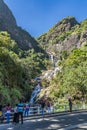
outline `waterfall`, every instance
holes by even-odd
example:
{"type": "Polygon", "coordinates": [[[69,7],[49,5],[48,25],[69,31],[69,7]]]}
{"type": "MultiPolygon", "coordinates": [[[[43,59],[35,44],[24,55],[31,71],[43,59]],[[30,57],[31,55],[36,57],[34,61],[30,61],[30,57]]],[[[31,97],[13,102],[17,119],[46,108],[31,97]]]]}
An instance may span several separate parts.
{"type": "Polygon", "coordinates": [[[33,91],[31,95],[31,97],[29,103],[32,104],[34,103],[34,100],[38,93],[40,92],[41,88],[40,84],[38,82],[38,84],[33,91]]]}

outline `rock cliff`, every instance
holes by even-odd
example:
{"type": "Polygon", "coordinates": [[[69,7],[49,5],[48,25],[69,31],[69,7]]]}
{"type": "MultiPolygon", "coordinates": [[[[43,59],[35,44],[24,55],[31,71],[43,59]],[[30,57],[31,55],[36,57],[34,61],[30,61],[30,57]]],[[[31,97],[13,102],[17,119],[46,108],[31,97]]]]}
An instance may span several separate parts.
{"type": "Polygon", "coordinates": [[[12,39],[13,39],[17,42],[19,47],[24,50],[27,50],[33,48],[37,51],[39,50],[38,44],[34,38],[32,37],[31,36],[28,32],[24,30],[20,27],[18,27],[15,19],[12,13],[8,7],[4,2],[3,0],[0,0],[0,31],[8,31],[10,34],[12,39]]]}
{"type": "Polygon", "coordinates": [[[63,19],[59,22],[46,33],[37,38],[37,40],[45,50],[49,53],[56,55],[59,60],[62,53],[63,54],[64,52],[68,53],[72,51],[74,48],[78,48],[81,47],[82,44],[87,41],[87,19],[81,22],[82,23],[77,22],[77,20],[73,17],[68,17],[63,19]]]}

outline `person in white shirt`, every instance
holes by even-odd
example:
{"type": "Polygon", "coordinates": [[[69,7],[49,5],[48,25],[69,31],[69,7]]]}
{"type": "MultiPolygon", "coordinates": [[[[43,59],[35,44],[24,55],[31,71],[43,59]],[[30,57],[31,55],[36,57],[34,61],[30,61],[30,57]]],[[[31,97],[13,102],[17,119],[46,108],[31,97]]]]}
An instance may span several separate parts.
{"type": "Polygon", "coordinates": [[[18,119],[18,108],[16,103],[16,106],[14,108],[14,112],[13,123],[15,123],[15,124],[19,122],[18,119]]]}

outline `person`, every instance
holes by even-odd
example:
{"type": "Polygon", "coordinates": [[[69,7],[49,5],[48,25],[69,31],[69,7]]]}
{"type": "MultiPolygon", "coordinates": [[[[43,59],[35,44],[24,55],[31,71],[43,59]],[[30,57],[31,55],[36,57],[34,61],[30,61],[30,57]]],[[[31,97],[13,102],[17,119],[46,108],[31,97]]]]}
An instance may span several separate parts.
{"type": "Polygon", "coordinates": [[[5,118],[6,111],[6,107],[5,104],[2,108],[2,114],[1,123],[3,123],[5,118]]]}
{"type": "Polygon", "coordinates": [[[2,106],[0,102],[0,120],[2,124],[2,106]]]}
{"type": "Polygon", "coordinates": [[[85,109],[85,101],[83,96],[81,99],[82,105],[82,109],[85,109]]]}
{"type": "Polygon", "coordinates": [[[69,111],[72,112],[72,102],[71,98],[68,99],[69,105],[69,111]]]}
{"type": "Polygon", "coordinates": [[[51,105],[49,101],[47,103],[47,108],[49,114],[51,111],[51,105]]]}
{"type": "Polygon", "coordinates": [[[51,104],[51,112],[53,112],[54,114],[55,110],[54,103],[52,101],[51,104]]]}
{"type": "Polygon", "coordinates": [[[29,114],[29,105],[26,101],[25,108],[25,116],[28,116],[29,114]]]}
{"type": "Polygon", "coordinates": [[[20,101],[18,105],[17,104],[18,110],[18,121],[21,116],[21,124],[23,124],[23,115],[24,105],[20,99],[20,101]]]}
{"type": "Polygon", "coordinates": [[[45,99],[42,99],[41,103],[42,115],[44,118],[44,113],[45,103],[45,99]]]}
{"type": "Polygon", "coordinates": [[[13,119],[13,123],[15,123],[15,124],[19,122],[18,117],[18,108],[16,103],[16,106],[14,108],[14,114],[13,119]]]}
{"type": "Polygon", "coordinates": [[[0,102],[0,115],[2,115],[2,104],[0,102]]]}
{"type": "Polygon", "coordinates": [[[6,107],[6,114],[7,122],[8,124],[10,120],[11,108],[10,104],[8,103],[6,107]]]}

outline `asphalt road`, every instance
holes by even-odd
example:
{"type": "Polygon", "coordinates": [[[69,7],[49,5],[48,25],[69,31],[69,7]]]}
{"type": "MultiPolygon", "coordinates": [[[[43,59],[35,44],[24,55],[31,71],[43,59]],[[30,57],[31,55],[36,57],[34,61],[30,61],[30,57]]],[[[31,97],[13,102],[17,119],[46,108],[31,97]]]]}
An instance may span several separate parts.
{"type": "Polygon", "coordinates": [[[15,125],[11,124],[1,124],[0,126],[0,130],[87,130],[87,112],[82,112],[84,113],[74,113],[65,115],[46,118],[42,118],[25,121],[24,124],[19,124],[15,125]]]}

